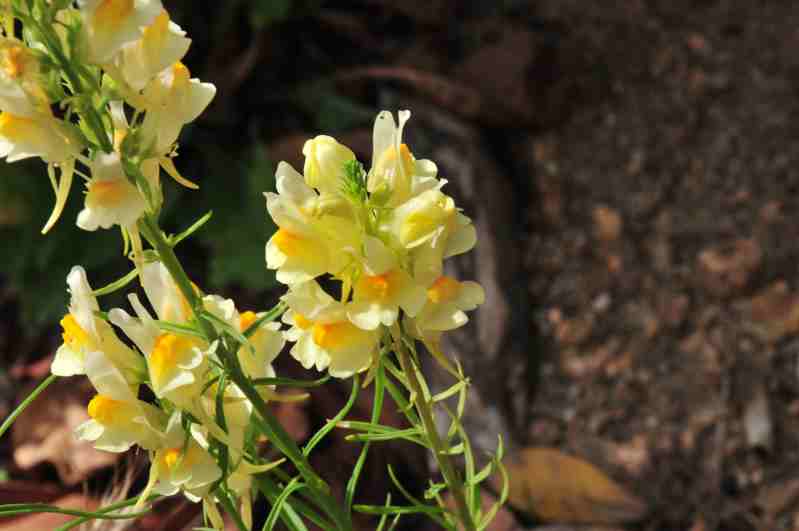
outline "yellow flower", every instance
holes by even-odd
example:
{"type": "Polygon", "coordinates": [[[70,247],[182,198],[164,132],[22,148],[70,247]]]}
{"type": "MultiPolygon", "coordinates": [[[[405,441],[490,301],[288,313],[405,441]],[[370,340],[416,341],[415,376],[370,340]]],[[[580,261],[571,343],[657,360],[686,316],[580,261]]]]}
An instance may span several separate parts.
{"type": "Polygon", "coordinates": [[[397,320],[400,307],[408,315],[415,316],[426,301],[424,287],[415,283],[409,274],[403,270],[393,253],[377,238],[368,236],[364,240],[364,269],[355,284],[352,304],[348,305],[347,314],[351,322],[364,330],[376,330],[380,324],[390,326],[397,320]]]}
{"type": "Polygon", "coordinates": [[[42,86],[42,79],[39,63],[33,53],[23,42],[13,38],[0,37],[0,110],[12,113],[17,116],[34,117],[41,115],[50,115],[47,98],[42,86]]]}
{"type": "Polygon", "coordinates": [[[155,451],[150,470],[150,482],[155,483],[153,492],[164,495],[172,495],[180,491],[193,501],[198,501],[207,494],[212,483],[221,477],[221,471],[213,458],[201,444],[192,436],[183,430],[180,413],[176,412],[170,417],[161,443],[161,447],[155,451]]]}
{"type": "Polygon", "coordinates": [[[283,320],[292,327],[285,333],[286,339],[295,342],[289,353],[306,368],[314,367],[321,371],[327,369],[331,376],[339,378],[347,378],[370,367],[380,339],[379,331],[373,330],[364,330],[351,323],[346,314],[346,305],[337,302],[324,292],[314,280],[293,287],[283,298],[291,309],[284,315],[283,320]]]}
{"type": "Polygon", "coordinates": [[[136,91],[142,90],[157,75],[165,69],[181,60],[188,50],[191,40],[185,37],[186,33],[176,24],[169,19],[169,14],[164,10],[155,19],[152,23],[144,29],[141,38],[124,46],[117,57],[116,66],[127,84],[136,91]]]}
{"type": "Polygon", "coordinates": [[[381,230],[393,245],[408,252],[410,257],[410,270],[415,281],[424,285],[429,284],[442,274],[444,259],[470,250],[476,244],[476,231],[469,218],[458,211],[452,198],[441,192],[437,187],[420,193],[397,207],[390,213],[386,222],[381,226],[381,230]]]}
{"type": "Polygon", "coordinates": [[[372,167],[369,173],[367,185],[369,192],[380,198],[386,198],[385,205],[391,207],[396,206],[427,189],[435,187],[438,183],[436,179],[437,167],[432,161],[416,159],[406,144],[402,143],[403,129],[411,114],[408,110],[398,112],[399,126],[395,122],[392,113],[383,110],[376,118],[373,131],[373,150],[372,167]]]}
{"type": "Polygon", "coordinates": [[[86,373],[86,358],[89,353],[96,352],[100,353],[121,372],[130,383],[139,383],[144,375],[144,360],[120,341],[109,324],[95,315],[99,308],[86,276],[85,270],[79,266],[74,266],[68,275],[67,282],[71,294],[69,312],[61,321],[63,343],[57,351],[51,367],[52,373],[59,376],[72,376],[86,373]]]}
{"type": "Polygon", "coordinates": [[[324,135],[320,135],[305,142],[302,152],[305,157],[304,174],[306,183],[311,187],[315,188],[324,194],[338,194],[341,189],[345,163],[355,159],[354,153],[347,147],[337,142],[334,138],[324,135]]]}
{"type": "MultiPolygon", "coordinates": [[[[238,351],[238,356],[245,374],[254,379],[271,377],[275,375],[272,363],[284,346],[285,341],[281,332],[279,323],[271,322],[261,325],[249,338],[249,345],[242,345],[238,351]]],[[[243,333],[248,326],[264,315],[249,311],[241,314],[240,328],[243,333]]]]}
{"type": "Polygon", "coordinates": [[[76,156],[82,148],[66,126],[59,120],[45,114],[33,116],[21,115],[6,111],[0,113],[0,158],[6,158],[7,162],[12,162],[31,157],[41,157],[45,162],[60,163],[76,156]]]}
{"type": "MultiPolygon", "coordinates": [[[[86,184],[85,208],[79,213],[77,224],[81,229],[93,231],[100,227],[106,229],[116,225],[127,227],[133,226],[146,210],[147,205],[142,193],[126,176],[122,167],[119,154],[115,153],[99,154],[91,167],[92,176],[86,184]]],[[[150,160],[141,165],[141,169],[150,186],[151,191],[157,194],[159,190],[157,161],[150,160]]]]}
{"type": "Polygon", "coordinates": [[[184,125],[195,120],[210,103],[217,91],[213,84],[200,82],[198,79],[192,78],[187,67],[182,62],[176,62],[161,72],[145,87],[143,94],[147,112],[142,127],[142,136],[152,143],[156,155],[162,155],[171,151],[173,144],[177,141],[180,131],[184,125]]]}
{"type": "MultiPolygon", "coordinates": [[[[109,311],[109,320],[124,331],[146,357],[153,392],[160,398],[166,398],[182,407],[192,408],[194,399],[198,397],[203,383],[201,379],[208,357],[212,355],[217,344],[208,345],[198,337],[162,332],[150,314],[144,307],[134,293],[128,296],[138,317],[134,318],[123,310],[116,308],[109,311]]],[[[166,269],[160,262],[144,264],[140,280],[145,292],[159,319],[180,324],[188,324],[191,310],[166,269]]]]}
{"type": "Polygon", "coordinates": [[[291,285],[307,281],[328,272],[336,274],[345,267],[357,247],[359,238],[358,228],[354,221],[340,216],[325,213],[319,203],[325,201],[315,191],[306,185],[302,176],[286,163],[280,163],[276,173],[277,194],[269,192],[265,193],[269,214],[280,229],[269,240],[266,247],[266,262],[268,268],[277,270],[277,280],[285,284],[291,285]]]}
{"type": "Polygon", "coordinates": [[[125,44],[138,40],[141,36],[142,32],[141,28],[150,25],[163,9],[160,0],[86,0],[82,5],[81,11],[83,18],[91,61],[100,64],[109,62],[120,50],[125,44]]]}
{"type": "Polygon", "coordinates": [[[417,337],[422,337],[429,332],[440,332],[454,329],[462,326],[468,322],[465,312],[473,310],[485,301],[485,293],[481,285],[472,281],[461,282],[451,277],[441,276],[427,288],[427,302],[413,320],[414,325],[412,329],[417,337]]]}
{"type": "Polygon", "coordinates": [[[79,439],[93,441],[97,449],[114,452],[123,452],[129,449],[132,445],[137,444],[146,449],[156,449],[160,443],[160,433],[166,421],[165,416],[159,409],[136,398],[136,387],[131,387],[117,368],[99,352],[90,352],[86,360],[86,374],[99,393],[88,403],[87,409],[90,419],[79,426],[75,431],[79,439]]]}

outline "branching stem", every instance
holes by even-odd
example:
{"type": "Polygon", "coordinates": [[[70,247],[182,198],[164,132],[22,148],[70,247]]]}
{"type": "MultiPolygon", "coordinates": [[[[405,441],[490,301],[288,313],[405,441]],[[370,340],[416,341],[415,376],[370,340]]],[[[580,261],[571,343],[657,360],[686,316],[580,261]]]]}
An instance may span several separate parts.
{"type": "Polygon", "coordinates": [[[455,502],[457,516],[464,531],[476,531],[476,527],[466,501],[463,482],[451,460],[449,442],[439,436],[433,416],[432,404],[424,392],[412,360],[407,348],[402,341],[402,333],[397,322],[390,328],[395,352],[400,362],[402,370],[407,378],[415,407],[423,424],[426,436],[431,446],[435,460],[439,467],[455,502]]]}

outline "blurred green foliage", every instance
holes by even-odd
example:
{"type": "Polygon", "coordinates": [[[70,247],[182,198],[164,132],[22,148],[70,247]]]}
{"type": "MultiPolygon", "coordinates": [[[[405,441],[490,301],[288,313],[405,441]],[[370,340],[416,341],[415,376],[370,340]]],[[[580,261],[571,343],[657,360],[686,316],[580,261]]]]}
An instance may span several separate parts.
{"type": "Polygon", "coordinates": [[[54,321],[64,313],[66,299],[66,275],[73,264],[82,264],[89,270],[117,262],[117,269],[124,264],[120,231],[102,231],[91,236],[75,227],[75,220],[82,205],[82,195],[78,177],[73,184],[73,193],[59,223],[45,237],[40,232],[52,209],[54,198],[44,164],[37,160],[12,164],[0,163],[0,239],[3,243],[3,257],[0,261],[0,274],[6,277],[20,304],[23,329],[28,332],[54,321]]]}

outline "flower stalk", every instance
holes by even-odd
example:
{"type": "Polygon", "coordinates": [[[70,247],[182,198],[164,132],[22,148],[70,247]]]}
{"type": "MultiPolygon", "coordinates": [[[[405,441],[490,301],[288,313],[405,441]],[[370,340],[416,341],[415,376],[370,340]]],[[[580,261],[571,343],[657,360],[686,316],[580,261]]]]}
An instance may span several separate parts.
{"type": "Polygon", "coordinates": [[[464,531],[476,531],[477,527],[467,504],[462,480],[451,460],[449,442],[439,436],[433,415],[432,403],[428,399],[419,379],[419,372],[416,368],[409,352],[402,339],[402,332],[398,324],[391,327],[391,334],[395,353],[399,359],[401,368],[409,384],[412,401],[424,426],[424,434],[431,447],[434,458],[454,499],[458,519],[464,531]]]}
{"type": "MultiPolygon", "coordinates": [[[[244,374],[237,357],[223,347],[217,351],[229,371],[230,378],[251,402],[259,417],[259,426],[271,441],[296,467],[314,493],[314,498],[335,523],[337,529],[344,531],[353,528],[348,516],[340,507],[337,501],[332,497],[330,487],[313,469],[307,459],[291,437],[274,416],[256,388],[244,374]]],[[[152,215],[147,215],[140,221],[140,230],[156,250],[162,262],[191,306],[195,319],[210,342],[218,336],[212,324],[204,316],[202,301],[196,293],[188,276],[169,242],[152,215]]]]}

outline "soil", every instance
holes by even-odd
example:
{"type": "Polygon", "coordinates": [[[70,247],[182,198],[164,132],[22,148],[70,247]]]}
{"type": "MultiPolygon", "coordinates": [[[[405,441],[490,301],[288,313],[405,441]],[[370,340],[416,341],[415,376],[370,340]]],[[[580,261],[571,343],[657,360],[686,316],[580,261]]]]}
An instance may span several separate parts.
{"type": "Polygon", "coordinates": [[[590,66],[593,86],[582,88],[600,96],[589,104],[575,99],[564,122],[545,125],[514,145],[514,159],[528,163],[534,184],[526,210],[530,233],[524,253],[532,305],[531,323],[544,338],[539,390],[531,404],[528,444],[563,446],[583,457],[603,460],[652,504],[644,529],[797,529],[796,483],[799,401],[796,272],[797,194],[799,190],[796,81],[799,10],[790,2],[638,2],[610,3],[536,2],[535,15],[554,28],[557,53],[579,53],[590,66]]]}

